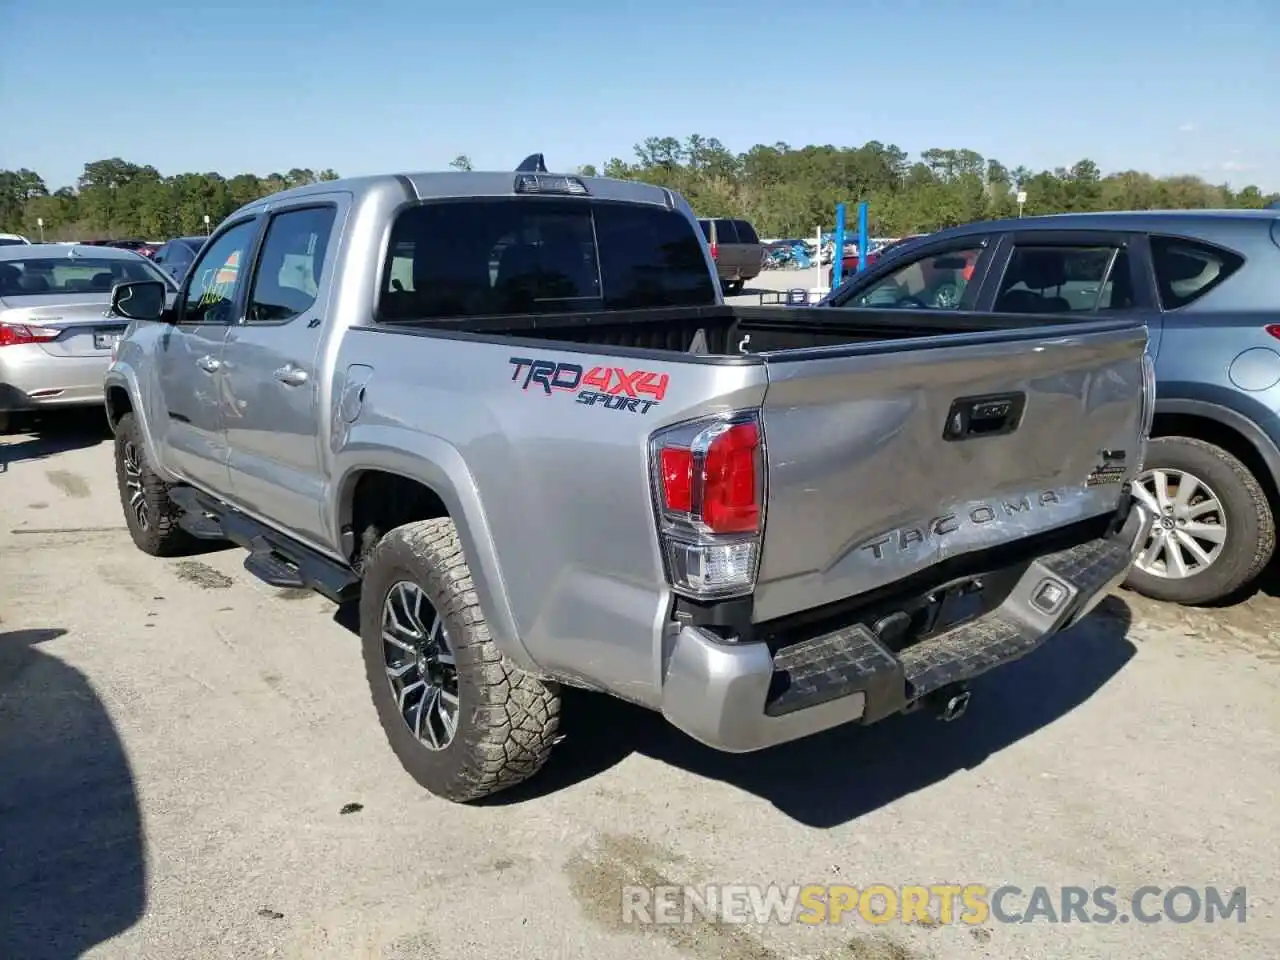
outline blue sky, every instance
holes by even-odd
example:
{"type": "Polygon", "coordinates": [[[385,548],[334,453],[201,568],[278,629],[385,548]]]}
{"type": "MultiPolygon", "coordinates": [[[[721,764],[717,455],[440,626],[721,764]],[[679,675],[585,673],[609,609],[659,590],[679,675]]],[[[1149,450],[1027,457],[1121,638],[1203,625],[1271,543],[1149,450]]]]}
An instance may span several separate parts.
{"type": "Polygon", "coordinates": [[[0,46],[0,168],[30,167],[55,187],[73,182],[85,161],[116,156],[174,173],[185,171],[256,172],[332,167],[342,175],[440,168],[462,152],[480,169],[510,169],[529,152],[543,151],[553,169],[633,155],[632,145],[648,136],[702,133],[740,152],[759,142],[859,144],[873,138],[916,153],[931,147],[969,147],[1013,167],[1052,168],[1089,156],[1106,171],[1133,168],[1280,189],[1280,0],[1080,0],[1060,5],[1008,0],[873,0],[805,3],[758,0],[663,0],[608,4],[573,0],[393,3],[386,0],[151,2],[0,0],[4,7],[0,46]]]}

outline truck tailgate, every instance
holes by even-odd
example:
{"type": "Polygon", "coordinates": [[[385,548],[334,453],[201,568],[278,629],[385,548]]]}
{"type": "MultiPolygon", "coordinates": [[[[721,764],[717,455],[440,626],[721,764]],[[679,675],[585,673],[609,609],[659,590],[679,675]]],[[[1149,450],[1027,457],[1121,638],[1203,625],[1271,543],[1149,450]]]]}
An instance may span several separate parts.
{"type": "Polygon", "coordinates": [[[842,600],[896,581],[949,557],[1004,543],[1115,510],[1125,481],[1136,475],[1142,453],[1145,327],[1136,322],[1106,320],[994,333],[975,333],[765,354],[769,380],[762,411],[768,467],[764,543],[755,599],[755,620],[763,621],[842,600]]]}

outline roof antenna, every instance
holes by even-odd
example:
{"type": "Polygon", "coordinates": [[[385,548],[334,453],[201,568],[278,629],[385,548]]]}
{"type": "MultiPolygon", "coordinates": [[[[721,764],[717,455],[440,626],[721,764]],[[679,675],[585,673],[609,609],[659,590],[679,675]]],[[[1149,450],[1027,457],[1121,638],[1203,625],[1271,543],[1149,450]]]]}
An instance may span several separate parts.
{"type": "Polygon", "coordinates": [[[525,158],[516,169],[516,172],[529,173],[544,173],[548,172],[542,153],[535,153],[525,158]]]}

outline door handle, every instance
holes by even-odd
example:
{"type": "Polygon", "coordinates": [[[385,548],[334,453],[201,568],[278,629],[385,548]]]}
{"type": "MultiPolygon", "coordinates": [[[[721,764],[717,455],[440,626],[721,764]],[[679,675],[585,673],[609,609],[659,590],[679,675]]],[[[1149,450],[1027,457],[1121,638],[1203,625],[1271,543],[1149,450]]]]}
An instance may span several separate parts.
{"type": "Polygon", "coordinates": [[[1011,393],[959,398],[954,401],[949,411],[942,438],[947,441],[960,441],[969,439],[1004,435],[1016,431],[1020,424],[1026,403],[1026,393],[1017,392],[1011,393]]]}
{"type": "Polygon", "coordinates": [[[216,372],[221,366],[221,362],[217,359],[207,355],[196,360],[196,365],[206,372],[211,373],[216,372]]]}
{"type": "Polygon", "coordinates": [[[274,371],[275,378],[282,383],[289,386],[298,386],[304,384],[308,378],[306,371],[290,363],[274,371]]]}

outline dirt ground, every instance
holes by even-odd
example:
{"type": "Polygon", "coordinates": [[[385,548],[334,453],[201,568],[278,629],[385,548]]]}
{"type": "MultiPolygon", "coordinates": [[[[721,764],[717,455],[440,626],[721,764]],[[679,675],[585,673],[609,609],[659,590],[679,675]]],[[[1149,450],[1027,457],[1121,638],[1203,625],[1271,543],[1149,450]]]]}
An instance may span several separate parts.
{"type": "Polygon", "coordinates": [[[267,587],[247,574],[235,549],[166,562],[137,553],[126,534],[115,490],[110,440],[96,417],[0,440],[0,957],[196,958],[211,957],[563,957],[725,960],[1123,957],[1130,959],[1280,956],[1276,903],[1280,880],[1280,601],[1275,577],[1255,596],[1227,609],[1185,611],[1119,593],[1082,625],[978,683],[968,715],[949,725],[918,714],[841,730],[762,754],[727,757],[699,747],[646,712],[585,694],[568,702],[564,741],[543,774],[518,792],[467,808],[428,797],[397,766],[373,717],[349,614],[310,594],[267,587]],[[624,924],[619,905],[624,885],[709,884],[983,884],[1115,886],[1123,896],[1143,885],[1248,888],[1247,922],[871,924],[855,916],[840,924],[624,924]]]}

